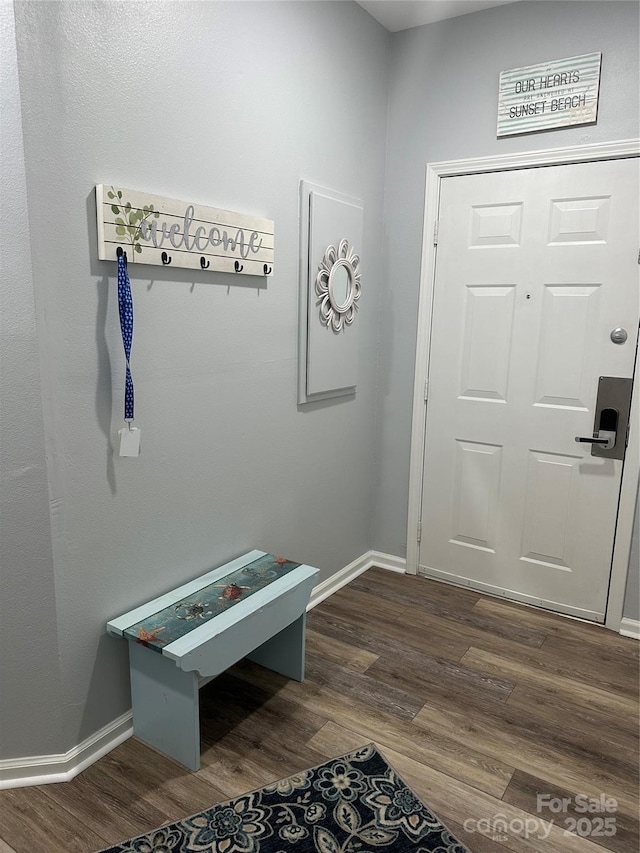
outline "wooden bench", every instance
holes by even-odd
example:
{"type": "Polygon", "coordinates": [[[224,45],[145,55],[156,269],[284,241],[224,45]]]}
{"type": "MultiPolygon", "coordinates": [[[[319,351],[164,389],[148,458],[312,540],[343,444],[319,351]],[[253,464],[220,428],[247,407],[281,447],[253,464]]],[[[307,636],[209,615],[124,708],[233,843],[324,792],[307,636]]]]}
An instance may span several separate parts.
{"type": "Polygon", "coordinates": [[[301,682],[304,678],[306,607],[319,573],[317,569],[254,550],[109,622],[106,627],[109,634],[125,637],[129,642],[130,671],[134,735],[195,771],[200,768],[199,687],[244,657],[301,682]]]}

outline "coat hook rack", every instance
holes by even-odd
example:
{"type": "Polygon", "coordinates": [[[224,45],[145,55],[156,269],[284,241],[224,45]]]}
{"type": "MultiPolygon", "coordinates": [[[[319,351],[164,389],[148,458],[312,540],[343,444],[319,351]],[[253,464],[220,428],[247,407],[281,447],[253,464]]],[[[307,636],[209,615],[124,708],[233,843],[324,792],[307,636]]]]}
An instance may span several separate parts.
{"type": "Polygon", "coordinates": [[[263,271],[265,276],[271,274],[272,270],[272,267],[268,266],[268,264],[264,264],[263,267],[263,271]]]}
{"type": "Polygon", "coordinates": [[[224,210],[109,184],[98,184],[95,188],[98,259],[113,262],[119,247],[118,259],[122,262],[126,252],[131,266],[152,265],[229,274],[262,276],[265,263],[271,271],[275,270],[274,251],[274,221],[254,215],[224,210]]]}

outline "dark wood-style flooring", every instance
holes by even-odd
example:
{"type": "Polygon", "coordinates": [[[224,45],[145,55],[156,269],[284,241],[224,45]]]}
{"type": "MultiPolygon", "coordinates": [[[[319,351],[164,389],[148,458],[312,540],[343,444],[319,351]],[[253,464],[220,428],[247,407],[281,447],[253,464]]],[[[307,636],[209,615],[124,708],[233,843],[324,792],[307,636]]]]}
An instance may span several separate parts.
{"type": "Polygon", "coordinates": [[[556,851],[636,853],[638,849],[638,643],[601,628],[424,579],[373,569],[325,601],[308,614],[307,679],[301,684],[244,661],[201,690],[202,769],[194,775],[132,738],[69,782],[0,792],[0,853],[87,853],[183,817],[373,741],[400,774],[473,853],[556,851]],[[579,812],[578,793],[592,799],[604,795],[617,801],[616,812],[579,812]],[[557,813],[537,809],[538,794],[570,799],[569,811],[557,813]],[[507,831],[481,830],[497,815],[502,816],[507,831]],[[564,832],[570,820],[583,836],[564,832]]]}

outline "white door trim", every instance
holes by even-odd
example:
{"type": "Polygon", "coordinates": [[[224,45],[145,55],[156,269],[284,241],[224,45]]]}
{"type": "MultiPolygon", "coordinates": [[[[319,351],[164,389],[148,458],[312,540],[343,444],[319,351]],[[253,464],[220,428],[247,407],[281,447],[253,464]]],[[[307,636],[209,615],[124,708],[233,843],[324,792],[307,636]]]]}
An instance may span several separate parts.
{"type": "MultiPolygon", "coordinates": [[[[426,169],[426,188],[415,367],[411,440],[406,568],[407,573],[417,574],[419,559],[418,526],[421,514],[422,480],[425,434],[425,388],[429,373],[430,334],[432,317],[436,250],[434,236],[436,228],[442,177],[613,159],[640,155],[640,138],[612,142],[451,161],[428,163],[426,169]]],[[[640,385],[637,357],[636,362],[630,435],[623,473],[610,587],[605,623],[608,628],[618,631],[621,624],[635,510],[635,502],[640,476],[640,385]]]]}

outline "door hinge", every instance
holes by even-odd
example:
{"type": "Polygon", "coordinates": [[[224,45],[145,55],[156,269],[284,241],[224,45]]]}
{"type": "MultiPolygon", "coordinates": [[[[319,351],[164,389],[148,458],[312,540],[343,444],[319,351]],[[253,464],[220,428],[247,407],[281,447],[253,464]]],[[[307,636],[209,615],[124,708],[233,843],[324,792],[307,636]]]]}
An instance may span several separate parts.
{"type": "Polygon", "coordinates": [[[427,379],[425,380],[424,391],[424,399],[425,403],[426,403],[428,399],[429,389],[429,380],[427,379]]]}
{"type": "Polygon", "coordinates": [[[438,245],[439,229],[439,220],[437,220],[434,225],[433,243],[435,247],[436,246],[438,245]]]}
{"type": "Polygon", "coordinates": [[[417,529],[417,542],[419,543],[421,542],[422,528],[422,522],[418,522],[417,529]]]}

